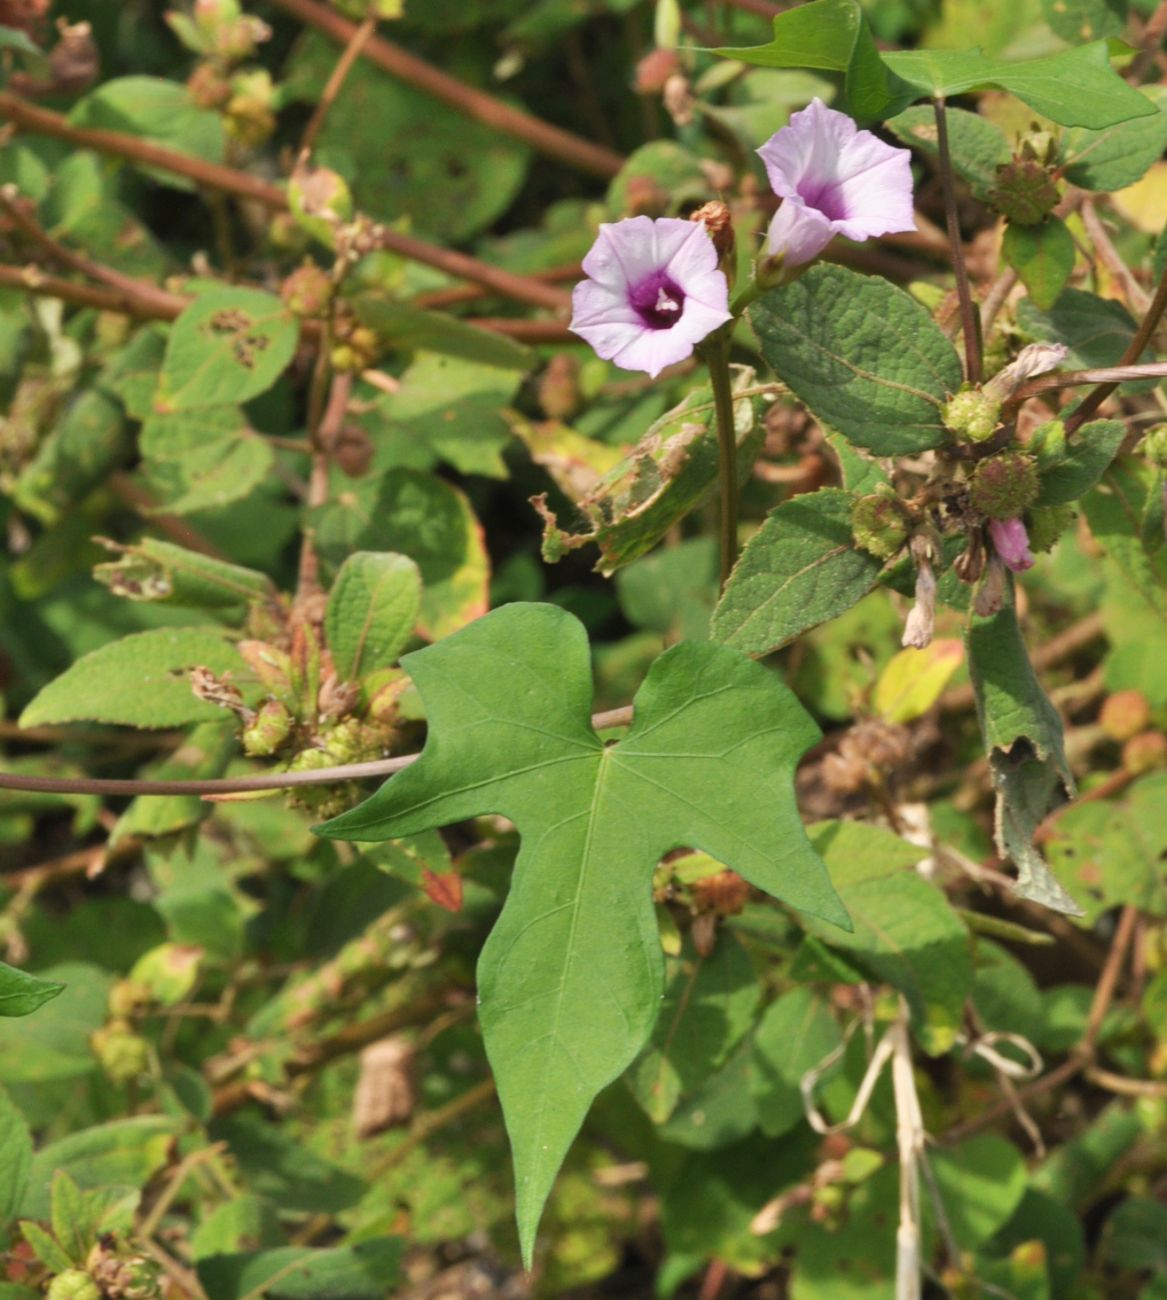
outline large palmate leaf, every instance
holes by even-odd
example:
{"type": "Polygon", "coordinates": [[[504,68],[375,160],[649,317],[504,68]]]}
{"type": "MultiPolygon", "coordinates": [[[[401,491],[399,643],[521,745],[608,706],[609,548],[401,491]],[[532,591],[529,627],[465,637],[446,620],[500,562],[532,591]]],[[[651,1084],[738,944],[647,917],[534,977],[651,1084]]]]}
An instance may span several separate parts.
{"type": "Polygon", "coordinates": [[[403,659],[426,705],[431,730],[422,757],[361,806],[322,827],[326,836],[362,840],[394,838],[484,813],[501,814],[516,823],[523,841],[506,905],[479,958],[480,1019],[514,1151],[519,1231],[526,1260],[552,1181],[595,1095],[629,1065],[649,1039],[663,992],[662,956],[651,901],[650,876],[661,855],[683,844],[706,851],[776,897],[838,926],[848,918],[802,828],[791,791],[794,766],[818,732],[793,695],[767,671],[733,650],[707,643],[677,645],[655,662],[636,698],[634,723],[621,743],[605,747],[590,726],[591,688],[587,635],[578,620],[555,606],[517,603],[497,610],[429,649],[403,659]]]}
{"type": "Polygon", "coordinates": [[[961,387],[961,363],[952,345],[918,302],[882,278],[861,275],[836,265],[819,265],[782,290],[769,294],[749,310],[765,360],[820,420],[841,432],[850,442],[884,457],[934,448],[946,439],[941,410],[947,397],[961,387]]]}

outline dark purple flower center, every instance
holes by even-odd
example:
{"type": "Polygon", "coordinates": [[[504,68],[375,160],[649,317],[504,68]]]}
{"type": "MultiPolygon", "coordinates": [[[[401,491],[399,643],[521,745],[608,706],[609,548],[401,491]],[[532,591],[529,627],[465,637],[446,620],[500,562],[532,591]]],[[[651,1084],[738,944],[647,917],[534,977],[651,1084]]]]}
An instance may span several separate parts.
{"type": "Polygon", "coordinates": [[[807,206],[819,210],[829,221],[845,220],[849,214],[841,188],[834,179],[823,182],[815,182],[805,177],[798,187],[798,192],[807,206]]]}
{"type": "Polygon", "coordinates": [[[652,273],[629,290],[629,302],[647,328],[654,330],[670,330],[682,316],[686,294],[669,276],[663,269],[652,273]]]}

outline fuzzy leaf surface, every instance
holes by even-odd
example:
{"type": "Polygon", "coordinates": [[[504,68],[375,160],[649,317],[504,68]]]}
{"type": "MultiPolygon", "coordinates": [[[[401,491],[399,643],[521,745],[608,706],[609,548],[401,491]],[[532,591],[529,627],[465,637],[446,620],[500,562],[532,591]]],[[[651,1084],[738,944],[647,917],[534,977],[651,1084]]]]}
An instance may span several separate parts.
{"type": "Polygon", "coordinates": [[[407,557],[393,553],[357,552],[348,558],[339,571],[329,598],[325,621],[328,643],[338,669],[346,679],[355,680],[375,668],[390,666],[413,631],[420,611],[421,581],[417,565],[407,557]]]}
{"type": "Polygon", "coordinates": [[[773,511],[761,528],[748,542],[715,611],[711,630],[715,639],[749,654],[761,655],[783,646],[805,631],[845,612],[873,589],[883,564],[854,543],[850,522],[851,495],[837,489],[824,489],[786,502],[773,511]]]}
{"type": "Polygon", "coordinates": [[[770,674],[733,650],[707,643],[678,645],[656,660],[636,697],[634,723],[622,741],[606,748],[591,727],[592,690],[586,632],[576,618],[551,605],[515,604],[502,607],[440,643],[403,660],[426,705],[430,730],[422,757],[363,804],[320,828],[329,837],[362,840],[393,838],[489,812],[513,820],[523,839],[506,905],[483,950],[477,970],[481,1023],[509,1130],[516,1168],[517,1214],[524,1257],[530,1259],[538,1220],[557,1171],[596,1094],[628,1067],[651,1035],[663,990],[663,962],[651,900],[650,875],[662,855],[681,845],[701,849],[783,901],[838,925],[850,924],[821,863],[805,837],[793,798],[793,768],[818,731],[794,696],[770,674]]]}
{"type": "Polygon", "coordinates": [[[1125,424],[1117,420],[1098,420],[1084,425],[1076,434],[1072,445],[1063,459],[1042,475],[1040,495],[1036,504],[1042,507],[1074,502],[1097,484],[1113,460],[1126,434],[1125,424]]]}
{"type": "Polygon", "coordinates": [[[882,456],[912,453],[939,446],[947,438],[940,414],[943,403],[962,385],[961,365],[953,346],[919,303],[884,279],[862,275],[835,265],[817,265],[790,285],[766,296],[749,311],[765,360],[820,420],[836,429],[852,443],[882,456]]]}

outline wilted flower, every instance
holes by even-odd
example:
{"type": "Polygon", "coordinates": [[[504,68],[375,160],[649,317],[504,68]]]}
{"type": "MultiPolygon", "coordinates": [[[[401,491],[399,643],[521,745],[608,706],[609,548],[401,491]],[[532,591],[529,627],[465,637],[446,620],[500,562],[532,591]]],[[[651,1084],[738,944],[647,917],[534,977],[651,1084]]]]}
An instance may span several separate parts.
{"type": "Polygon", "coordinates": [[[816,97],[806,109],[791,115],[789,125],[779,130],[757,151],[765,163],[771,185],[783,201],[770,225],[766,249],[771,256],[782,255],[784,267],[800,266],[816,257],[837,233],[858,242],[881,234],[915,230],[909,151],[887,145],[870,132],[858,129],[850,116],[829,109],[816,97]]]}
{"type": "Polygon", "coordinates": [[[589,278],[575,287],[571,330],[586,340],[601,357],[623,368],[657,375],[664,367],[690,357],[695,345],[731,318],[728,308],[728,287],[725,275],[718,269],[718,254],[704,224],[679,219],[639,216],[611,224],[601,224],[598,238],[581,265],[589,278]]]}
{"type": "Polygon", "coordinates": [[[1015,572],[1021,572],[1031,567],[1034,561],[1029,544],[1029,539],[1025,524],[1020,517],[1003,520],[989,520],[989,531],[997,553],[1006,567],[1015,572]]]}

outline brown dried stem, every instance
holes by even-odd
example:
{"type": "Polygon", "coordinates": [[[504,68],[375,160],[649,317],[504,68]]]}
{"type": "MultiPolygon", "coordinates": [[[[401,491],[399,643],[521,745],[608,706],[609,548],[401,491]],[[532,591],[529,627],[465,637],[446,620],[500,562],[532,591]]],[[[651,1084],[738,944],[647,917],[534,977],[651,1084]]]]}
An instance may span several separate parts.
{"type": "Polygon", "coordinates": [[[960,234],[952,166],[948,137],[945,98],[939,95],[932,101],[937,128],[937,147],[949,245],[956,282],[965,352],[965,374],[968,381],[974,384],[980,383],[983,376],[979,319],[972,297],[971,288],[960,234]]]}
{"type": "Polygon", "coordinates": [[[377,20],[375,9],[371,7],[367,16],[353,31],[323,90],[311,117],[302,135],[299,153],[299,163],[304,165],[311,156],[317,137],[351,70],[375,31],[377,20]]]}

